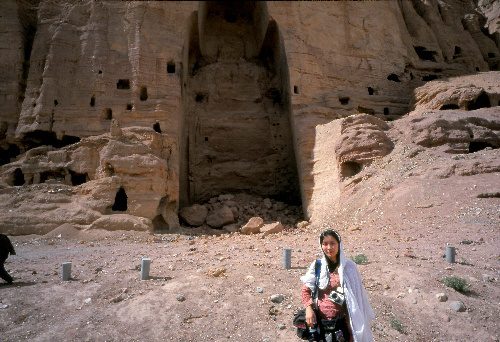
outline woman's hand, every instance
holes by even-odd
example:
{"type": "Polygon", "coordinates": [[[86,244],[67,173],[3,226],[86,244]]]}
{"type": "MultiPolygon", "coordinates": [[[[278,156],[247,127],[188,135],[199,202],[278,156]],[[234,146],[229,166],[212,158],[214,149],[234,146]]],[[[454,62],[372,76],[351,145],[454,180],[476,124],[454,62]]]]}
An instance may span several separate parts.
{"type": "Polygon", "coordinates": [[[311,306],[306,307],[306,323],[312,328],[314,328],[316,324],[316,315],[313,309],[313,305],[309,305],[311,306]]]}

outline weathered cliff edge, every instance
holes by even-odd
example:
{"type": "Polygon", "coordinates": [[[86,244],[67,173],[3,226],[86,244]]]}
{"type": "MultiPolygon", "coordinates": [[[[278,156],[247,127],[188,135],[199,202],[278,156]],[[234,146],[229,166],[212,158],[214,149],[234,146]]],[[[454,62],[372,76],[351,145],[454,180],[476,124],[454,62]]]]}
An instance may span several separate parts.
{"type": "MultiPolygon", "coordinates": [[[[425,167],[410,177],[441,178],[448,174],[498,173],[499,120],[498,115],[499,83],[499,58],[498,3],[483,1],[477,9],[475,2],[437,1],[292,3],[142,2],[110,2],[80,1],[55,2],[33,1],[2,1],[2,59],[0,75],[2,112],[0,127],[1,231],[10,234],[45,233],[68,221],[79,227],[111,228],[116,220],[126,229],[172,229],[178,225],[178,208],[205,201],[218,194],[248,192],[286,202],[303,204],[305,216],[318,223],[345,211],[348,202],[361,192],[373,197],[384,191],[372,188],[367,181],[385,173],[376,164],[398,155],[406,159],[408,151],[438,151],[442,156],[467,154],[466,158],[425,167]]],[[[348,209],[356,213],[358,203],[348,209]]]]}

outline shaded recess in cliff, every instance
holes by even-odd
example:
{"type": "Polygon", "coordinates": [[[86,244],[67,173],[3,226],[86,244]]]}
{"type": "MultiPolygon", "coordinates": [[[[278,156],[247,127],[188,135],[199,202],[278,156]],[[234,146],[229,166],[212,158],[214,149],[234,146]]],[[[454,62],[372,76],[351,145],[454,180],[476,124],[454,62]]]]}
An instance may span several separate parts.
{"type": "Polygon", "coordinates": [[[30,59],[34,40],[37,29],[37,15],[36,8],[40,0],[22,0],[18,2],[18,14],[22,29],[24,59],[22,65],[22,72],[21,79],[19,83],[19,95],[18,97],[19,103],[23,103],[27,84],[27,79],[30,66],[30,59]]]}
{"type": "Polygon", "coordinates": [[[183,79],[183,127],[181,139],[180,199],[181,206],[206,200],[221,193],[246,192],[275,198],[288,203],[300,203],[300,192],[290,122],[290,95],[287,64],[282,41],[277,23],[269,19],[266,2],[200,2],[198,10],[191,17],[189,32],[184,48],[183,79]]]}

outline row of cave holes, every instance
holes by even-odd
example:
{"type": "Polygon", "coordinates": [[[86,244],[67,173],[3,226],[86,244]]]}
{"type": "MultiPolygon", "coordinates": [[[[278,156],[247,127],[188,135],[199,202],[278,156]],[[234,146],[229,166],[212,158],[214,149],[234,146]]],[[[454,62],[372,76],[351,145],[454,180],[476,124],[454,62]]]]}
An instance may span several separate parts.
{"type": "MultiPolygon", "coordinates": [[[[40,173],[40,183],[45,183],[50,180],[56,180],[60,182],[65,178],[64,172],[62,170],[58,171],[46,171],[40,173]]],[[[83,184],[90,180],[87,173],[79,173],[69,170],[71,178],[71,186],[77,186],[83,184]]],[[[16,168],[13,172],[13,174],[9,185],[14,186],[21,186],[26,184],[24,174],[20,168],[16,168]]]]}
{"type": "MultiPolygon", "coordinates": [[[[126,211],[128,198],[125,191],[122,186],[118,191],[115,196],[115,200],[113,206],[111,207],[113,211],[126,211]]],[[[64,178],[62,174],[57,172],[50,171],[40,173],[40,183],[44,183],[50,179],[56,179],[61,180],[64,178]]],[[[74,186],[82,184],[88,181],[89,179],[87,174],[81,174],[70,171],[72,184],[74,186]]],[[[12,184],[10,185],[17,186],[21,186],[25,184],[25,180],[23,172],[20,168],[16,168],[14,172],[12,184]]]]}

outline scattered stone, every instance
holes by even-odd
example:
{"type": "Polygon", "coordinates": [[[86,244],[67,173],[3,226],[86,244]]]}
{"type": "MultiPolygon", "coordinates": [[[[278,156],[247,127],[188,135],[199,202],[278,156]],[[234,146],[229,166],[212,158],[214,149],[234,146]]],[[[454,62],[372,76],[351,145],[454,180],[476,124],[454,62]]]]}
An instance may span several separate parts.
{"type": "Polygon", "coordinates": [[[483,281],[488,282],[492,282],[494,281],[494,277],[490,275],[486,274],[483,274],[482,277],[483,277],[483,281]]]}
{"type": "Polygon", "coordinates": [[[309,224],[309,222],[307,221],[302,221],[298,223],[297,226],[298,229],[302,229],[306,228],[309,224]]]}
{"type": "Polygon", "coordinates": [[[264,288],[258,287],[257,288],[257,292],[259,293],[263,293],[264,290],[262,289],[264,288]]]}
{"type": "Polygon", "coordinates": [[[241,228],[241,232],[244,234],[255,234],[260,232],[260,228],[264,225],[264,220],[260,217],[253,217],[241,228]]]}
{"type": "Polygon", "coordinates": [[[207,273],[208,276],[213,277],[217,277],[224,276],[226,271],[226,269],[213,267],[210,267],[207,273]]]}
{"type": "Polygon", "coordinates": [[[283,231],[284,229],[283,225],[279,222],[274,222],[276,223],[267,224],[261,227],[260,230],[263,234],[261,238],[263,238],[270,234],[274,234],[283,231]]]}
{"type": "Polygon", "coordinates": [[[437,293],[436,295],[436,299],[440,302],[446,302],[448,299],[447,295],[444,293],[437,293]]]}
{"type": "Polygon", "coordinates": [[[179,212],[179,216],[187,223],[192,226],[200,226],[204,223],[207,218],[208,211],[206,207],[202,205],[198,204],[194,204],[194,205],[187,207],[182,208],[179,212]]]}
{"type": "Polygon", "coordinates": [[[176,298],[177,301],[181,302],[185,301],[185,297],[182,295],[178,295],[176,298]]]}
{"type": "Polygon", "coordinates": [[[282,330],[286,329],[286,325],[284,324],[278,324],[278,328],[281,330],[282,330]]]}
{"type": "Polygon", "coordinates": [[[207,217],[206,219],[206,223],[213,228],[220,228],[224,226],[229,224],[234,223],[234,216],[232,211],[228,206],[224,205],[221,208],[213,210],[207,217]]]}
{"type": "Polygon", "coordinates": [[[360,227],[358,226],[353,226],[355,225],[351,226],[347,229],[349,232],[356,231],[360,230],[360,227]]]}
{"type": "Polygon", "coordinates": [[[98,273],[103,271],[103,268],[102,267],[98,267],[95,269],[95,273],[98,273]]]}
{"type": "Polygon", "coordinates": [[[124,294],[122,293],[117,296],[117,297],[114,298],[109,302],[113,303],[117,303],[122,301],[126,298],[124,294]]]}
{"type": "Polygon", "coordinates": [[[405,293],[399,293],[397,296],[397,298],[404,298],[405,297],[405,293]]]}
{"type": "Polygon", "coordinates": [[[412,303],[415,304],[417,304],[417,299],[413,299],[412,303]]]}
{"type": "Polygon", "coordinates": [[[91,298],[88,298],[84,300],[85,305],[86,304],[90,304],[91,302],[91,298]]]}
{"type": "Polygon", "coordinates": [[[465,304],[459,301],[455,301],[450,303],[450,306],[454,311],[459,312],[464,312],[466,311],[466,307],[465,304]]]}
{"type": "Polygon", "coordinates": [[[10,306],[7,304],[3,304],[5,305],[1,305],[0,308],[1,309],[6,309],[10,306]]]}
{"type": "Polygon", "coordinates": [[[273,303],[280,303],[284,300],[284,296],[281,294],[274,294],[276,295],[272,295],[270,298],[273,303]]]}

